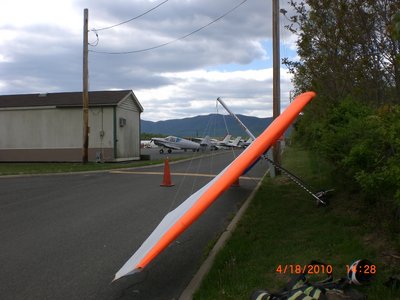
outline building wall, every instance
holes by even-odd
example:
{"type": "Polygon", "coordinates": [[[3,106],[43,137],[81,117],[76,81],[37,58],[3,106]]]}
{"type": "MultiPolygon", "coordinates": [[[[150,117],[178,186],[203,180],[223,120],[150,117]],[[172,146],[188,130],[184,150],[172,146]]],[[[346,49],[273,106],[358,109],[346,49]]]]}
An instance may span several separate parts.
{"type": "MultiPolygon", "coordinates": [[[[78,108],[59,108],[50,107],[46,108],[16,109],[0,110],[0,161],[82,161],[83,130],[82,109],[78,108]]],[[[102,153],[104,159],[110,160],[114,159],[113,146],[113,110],[111,106],[110,108],[93,108],[89,110],[89,125],[90,129],[89,136],[89,160],[96,160],[96,153],[102,153]],[[101,138],[100,132],[104,133],[101,138]]]]}
{"type": "Polygon", "coordinates": [[[0,111],[0,149],[34,149],[73,148],[80,147],[82,143],[82,138],[78,140],[77,135],[82,136],[82,115],[75,109],[66,109],[43,108],[39,109],[24,109],[4,110],[0,111]]]}
{"type": "MultiPolygon", "coordinates": [[[[89,109],[89,149],[93,149],[94,153],[89,151],[89,160],[96,160],[96,155],[101,154],[102,160],[109,161],[114,160],[114,111],[113,107],[97,107],[89,109]]],[[[80,147],[82,147],[82,142],[83,136],[81,137],[80,147]]],[[[81,119],[82,119],[82,112],[80,115],[81,119]]],[[[81,121],[81,127],[82,125],[82,120],[81,121]]]]}
{"type": "MultiPolygon", "coordinates": [[[[52,108],[28,109],[9,109],[0,111],[0,161],[82,161],[83,132],[82,108],[52,108]]],[[[114,160],[114,137],[113,133],[114,125],[113,107],[106,107],[102,108],[89,108],[89,161],[96,161],[96,157],[100,152],[102,158],[107,161],[114,160]]]]}
{"type": "MultiPolygon", "coordinates": [[[[83,127],[82,108],[34,107],[36,108],[18,108],[0,109],[0,161],[82,161],[83,127]]],[[[95,161],[97,156],[106,161],[129,159],[140,159],[140,113],[131,95],[121,101],[117,107],[109,106],[89,108],[89,161],[95,161]],[[123,118],[127,121],[123,126],[119,126],[119,118],[123,118]]]]}
{"type": "Polygon", "coordinates": [[[136,159],[140,158],[140,112],[130,96],[126,99],[122,100],[116,108],[116,121],[117,125],[116,130],[117,143],[116,144],[116,159],[125,158],[131,158],[136,159]],[[120,118],[126,119],[126,123],[122,126],[120,124],[120,118]]]}

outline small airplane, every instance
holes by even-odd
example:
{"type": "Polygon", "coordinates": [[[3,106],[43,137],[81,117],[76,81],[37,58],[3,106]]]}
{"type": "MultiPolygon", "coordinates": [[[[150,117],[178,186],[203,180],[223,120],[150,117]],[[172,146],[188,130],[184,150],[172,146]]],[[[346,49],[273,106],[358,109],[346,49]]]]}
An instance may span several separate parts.
{"type": "Polygon", "coordinates": [[[234,141],[225,142],[221,143],[221,146],[231,148],[239,147],[239,143],[241,139],[241,136],[237,137],[234,141]]]}
{"type": "Polygon", "coordinates": [[[254,140],[250,137],[249,139],[241,144],[242,147],[244,148],[248,147],[252,142],[254,140]]]}
{"type": "Polygon", "coordinates": [[[152,138],[152,141],[157,145],[162,147],[164,147],[159,150],[160,154],[164,153],[164,148],[167,148],[168,153],[171,153],[173,149],[174,150],[183,150],[188,151],[186,150],[190,149],[194,152],[199,151],[203,146],[204,148],[204,144],[200,144],[186,139],[174,136],[169,136],[165,138],[152,138]]]}
{"type": "Polygon", "coordinates": [[[222,141],[215,139],[211,139],[211,143],[215,146],[216,149],[220,149],[223,148],[223,144],[224,146],[227,142],[228,144],[231,137],[232,136],[228,134],[222,141]]]}
{"type": "Polygon", "coordinates": [[[217,139],[212,139],[208,136],[207,136],[203,138],[193,138],[192,140],[200,144],[201,148],[205,150],[205,149],[216,150],[224,148],[224,146],[223,145],[229,142],[231,135],[228,135],[221,141],[217,139]]]}
{"type": "Polygon", "coordinates": [[[218,148],[214,139],[211,139],[208,135],[203,138],[192,138],[192,142],[193,141],[200,144],[200,148],[203,152],[204,151],[208,149],[212,151],[212,150],[216,150],[220,149],[218,148]]]}

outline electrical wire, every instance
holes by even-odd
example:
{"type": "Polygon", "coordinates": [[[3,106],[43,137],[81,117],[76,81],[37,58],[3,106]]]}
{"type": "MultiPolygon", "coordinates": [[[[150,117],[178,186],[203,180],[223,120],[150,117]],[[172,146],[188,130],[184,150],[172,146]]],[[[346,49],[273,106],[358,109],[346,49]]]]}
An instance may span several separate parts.
{"type": "Polygon", "coordinates": [[[139,15],[127,20],[117,24],[110,26],[98,29],[91,29],[96,32],[106,30],[111,29],[118,26],[122,25],[137,19],[147,14],[156,9],[167,2],[169,1],[167,0],[166,0],[161,3],[143,13],[139,15]]]}
{"type": "Polygon", "coordinates": [[[238,4],[217,18],[203,26],[187,34],[175,39],[168,42],[151,47],[137,50],[118,52],[109,52],[103,51],[89,50],[90,52],[104,54],[116,55],[133,54],[137,53],[144,52],[160,48],[171,44],[184,39],[198,32],[215,23],[229,14],[238,8],[246,2],[249,0],[244,0],[238,4]]]}
{"type": "Polygon", "coordinates": [[[98,45],[99,41],[99,37],[96,29],[93,29],[89,31],[93,31],[95,33],[96,37],[96,41],[93,43],[88,43],[88,45],[95,47],[98,45]]]}

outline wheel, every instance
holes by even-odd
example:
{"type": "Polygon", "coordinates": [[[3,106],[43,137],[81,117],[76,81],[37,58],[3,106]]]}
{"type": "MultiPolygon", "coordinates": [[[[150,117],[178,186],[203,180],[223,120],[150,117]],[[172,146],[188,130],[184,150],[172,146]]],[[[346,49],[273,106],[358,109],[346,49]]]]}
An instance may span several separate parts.
{"type": "Polygon", "coordinates": [[[159,152],[161,154],[165,153],[164,152],[164,149],[160,149],[159,152]]]}
{"type": "Polygon", "coordinates": [[[168,149],[168,153],[171,153],[173,151],[170,149],[168,149]]]}

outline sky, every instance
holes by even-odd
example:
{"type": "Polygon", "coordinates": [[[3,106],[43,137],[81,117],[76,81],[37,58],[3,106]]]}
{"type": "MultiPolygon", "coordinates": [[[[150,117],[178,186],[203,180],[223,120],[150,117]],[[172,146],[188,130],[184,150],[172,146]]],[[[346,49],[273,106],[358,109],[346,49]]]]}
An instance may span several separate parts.
{"type": "MultiPolygon", "coordinates": [[[[178,39],[208,24],[245,0],[74,0],[14,0],[0,2],[0,95],[32,93],[82,91],[83,21],[83,9],[89,8],[89,91],[132,89],[144,109],[141,119],[154,121],[189,117],[204,114],[217,113],[216,98],[221,97],[235,113],[259,117],[272,117],[272,23],[271,0],[248,0],[224,17],[207,27],[183,39],[178,39]],[[156,9],[130,22],[107,29],[103,29],[133,18],[153,8],[158,5],[156,9]],[[109,54],[135,51],[162,45],[168,45],[150,50],[127,54],[109,54]]],[[[284,28],[285,20],[282,16],[280,24],[281,44],[280,51],[281,58],[296,59],[296,38],[284,28]]],[[[285,108],[289,102],[289,93],[292,88],[290,75],[283,65],[281,71],[281,108],[285,108]]],[[[286,0],[280,0],[280,7],[289,10],[286,0]]],[[[220,106],[218,112],[224,111],[220,106]]]]}

